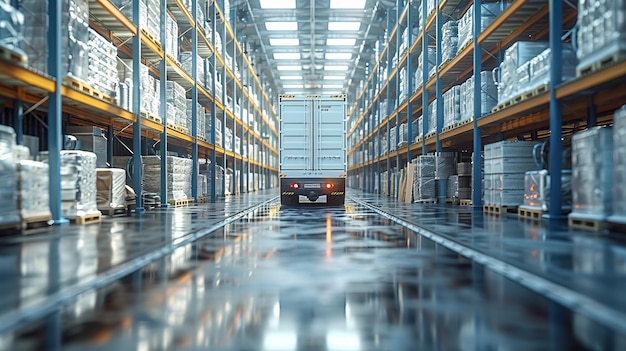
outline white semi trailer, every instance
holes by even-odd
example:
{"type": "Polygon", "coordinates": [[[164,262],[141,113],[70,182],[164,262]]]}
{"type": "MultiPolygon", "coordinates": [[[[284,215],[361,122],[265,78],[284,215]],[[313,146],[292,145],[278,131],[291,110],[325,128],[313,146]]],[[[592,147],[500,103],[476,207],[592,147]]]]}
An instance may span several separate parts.
{"type": "Polygon", "coordinates": [[[279,167],[281,199],[281,205],[295,205],[307,203],[334,205],[343,205],[345,201],[345,180],[347,173],[346,154],[347,150],[346,125],[346,95],[311,95],[307,96],[289,95],[279,95],[280,135],[280,163],[279,167]]]}

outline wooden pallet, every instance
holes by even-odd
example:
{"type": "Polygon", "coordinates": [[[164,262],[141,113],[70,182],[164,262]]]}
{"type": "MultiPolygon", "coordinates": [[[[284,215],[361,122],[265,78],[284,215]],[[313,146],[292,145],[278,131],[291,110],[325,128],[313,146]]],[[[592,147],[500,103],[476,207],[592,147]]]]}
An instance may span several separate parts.
{"type": "Polygon", "coordinates": [[[160,117],[156,116],[145,111],[141,111],[141,114],[142,118],[150,120],[158,124],[162,124],[162,121],[160,117]]]}
{"type": "Polygon", "coordinates": [[[414,144],[418,144],[422,142],[422,138],[423,137],[419,136],[415,138],[414,144]]]}
{"type": "Polygon", "coordinates": [[[160,42],[150,33],[144,28],[141,28],[141,34],[144,36],[156,46],[157,46],[159,51],[162,51],[162,46],[160,42]]]}
{"type": "Polygon", "coordinates": [[[460,199],[459,202],[460,206],[471,206],[472,204],[472,200],[470,199],[460,199]]]}
{"type": "Polygon", "coordinates": [[[0,58],[2,59],[23,67],[27,65],[28,59],[27,61],[27,56],[23,54],[9,48],[0,45],[0,58]]]}
{"type": "Polygon", "coordinates": [[[494,214],[501,215],[499,214],[513,213],[517,213],[518,207],[516,206],[501,206],[487,205],[483,205],[483,212],[485,213],[494,214]]]}
{"type": "Polygon", "coordinates": [[[582,67],[577,67],[577,78],[600,70],[613,65],[617,63],[626,59],[626,52],[616,51],[602,59],[591,63],[582,67]]]}
{"type": "Polygon", "coordinates": [[[448,58],[450,59],[448,59],[440,64],[439,66],[439,70],[440,72],[452,62],[452,59],[448,58]]]}
{"type": "Polygon", "coordinates": [[[427,134],[426,134],[425,138],[428,139],[434,137],[436,134],[436,132],[431,132],[427,134]]]}
{"type": "Polygon", "coordinates": [[[206,138],[201,136],[197,136],[197,139],[201,141],[206,142],[206,138]]]}
{"type": "Polygon", "coordinates": [[[102,215],[100,211],[95,211],[97,212],[90,213],[80,216],[78,216],[74,218],[69,218],[72,223],[84,225],[89,224],[96,223],[100,223],[102,215]]]}
{"type": "Polygon", "coordinates": [[[543,215],[544,214],[548,212],[538,209],[537,209],[518,208],[518,216],[520,219],[541,220],[543,215]]]}
{"type": "Polygon", "coordinates": [[[107,102],[112,104],[116,104],[116,99],[113,98],[86,83],[80,81],[72,77],[65,77],[64,81],[67,86],[72,88],[83,93],[99,99],[107,102]]]}
{"type": "Polygon", "coordinates": [[[456,198],[446,198],[446,203],[457,205],[460,203],[460,199],[456,198]]]}
{"type": "Polygon", "coordinates": [[[473,38],[470,38],[468,42],[461,47],[457,52],[461,52],[471,45],[472,45],[473,41],[473,38]]]}
{"type": "Polygon", "coordinates": [[[584,219],[580,219],[568,217],[568,224],[570,228],[573,228],[594,231],[601,231],[607,228],[607,222],[602,220],[584,219]]]}
{"type": "Polygon", "coordinates": [[[119,207],[113,208],[111,207],[99,208],[99,210],[102,214],[107,216],[112,217],[116,215],[126,215],[127,213],[127,207],[125,206],[121,206],[119,207]]]}
{"type": "Polygon", "coordinates": [[[197,202],[200,203],[209,203],[211,198],[209,195],[205,195],[203,196],[199,196],[197,202]]]}
{"type": "Polygon", "coordinates": [[[438,203],[437,199],[417,199],[419,200],[414,200],[414,203],[425,204],[436,204],[438,203]]]}
{"type": "Polygon", "coordinates": [[[39,211],[37,212],[24,212],[20,214],[21,218],[21,221],[16,223],[7,225],[0,227],[0,232],[8,234],[33,234],[39,232],[43,229],[48,229],[52,223],[51,211],[39,211]]]}
{"type": "Polygon", "coordinates": [[[168,202],[170,206],[177,207],[187,207],[192,205],[195,203],[195,199],[193,198],[190,198],[186,199],[172,200],[168,202]]]}
{"type": "Polygon", "coordinates": [[[452,124],[451,125],[445,126],[442,128],[442,133],[444,133],[454,129],[456,125],[452,124]]]}

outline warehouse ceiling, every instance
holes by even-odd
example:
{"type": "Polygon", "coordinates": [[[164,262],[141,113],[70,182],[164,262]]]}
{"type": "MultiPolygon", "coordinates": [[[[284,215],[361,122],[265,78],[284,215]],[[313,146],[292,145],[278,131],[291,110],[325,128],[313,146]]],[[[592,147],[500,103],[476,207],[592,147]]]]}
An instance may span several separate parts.
{"type": "Polygon", "coordinates": [[[248,52],[258,74],[262,75],[272,86],[273,93],[284,94],[314,94],[355,93],[356,88],[365,75],[366,62],[375,63],[374,46],[375,41],[384,36],[387,8],[395,5],[395,1],[369,0],[231,0],[231,9],[236,11],[236,31],[239,36],[244,36],[248,46],[248,52]]]}

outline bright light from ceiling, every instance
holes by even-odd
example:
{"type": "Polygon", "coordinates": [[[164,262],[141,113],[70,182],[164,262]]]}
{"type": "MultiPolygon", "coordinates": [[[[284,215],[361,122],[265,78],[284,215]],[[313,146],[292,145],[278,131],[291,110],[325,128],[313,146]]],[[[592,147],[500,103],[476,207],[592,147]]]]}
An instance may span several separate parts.
{"type": "Polygon", "coordinates": [[[275,39],[269,39],[271,47],[272,46],[298,46],[299,44],[299,39],[279,39],[273,38],[275,39]]]}
{"type": "Polygon", "coordinates": [[[266,22],[265,25],[267,30],[270,31],[293,31],[298,30],[297,22],[266,22]]]}
{"type": "Polygon", "coordinates": [[[333,31],[357,31],[361,28],[361,23],[359,22],[329,22],[328,25],[328,30],[333,31]]]}
{"type": "Polygon", "coordinates": [[[324,80],[343,80],[346,78],[343,76],[324,76],[324,80]]]}
{"type": "Polygon", "coordinates": [[[293,65],[294,66],[277,66],[277,70],[282,71],[299,71],[302,69],[301,66],[297,66],[293,65]]]}
{"type": "Polygon", "coordinates": [[[295,9],[296,5],[295,0],[260,0],[260,5],[262,9],[295,9]]]}
{"type": "Polygon", "coordinates": [[[346,65],[329,65],[331,66],[326,66],[323,68],[327,71],[347,71],[349,67],[346,65]]]}
{"type": "Polygon", "coordinates": [[[332,46],[355,46],[356,42],[356,39],[350,39],[334,38],[330,38],[332,39],[327,39],[327,45],[332,46]]]}
{"type": "Polygon", "coordinates": [[[301,84],[287,84],[282,86],[284,87],[282,88],[287,89],[302,89],[303,87],[303,85],[301,84]]]}
{"type": "Polygon", "coordinates": [[[299,80],[303,78],[300,76],[280,76],[280,80],[299,80]]]}
{"type": "Polygon", "coordinates": [[[333,9],[364,9],[365,7],[366,0],[330,0],[330,8],[333,9]]]}
{"type": "Polygon", "coordinates": [[[287,59],[291,60],[292,59],[299,59],[301,58],[299,53],[273,53],[274,59],[280,60],[287,59]]]}
{"type": "Polygon", "coordinates": [[[325,56],[326,59],[334,60],[332,59],[341,60],[347,60],[352,59],[352,53],[326,53],[325,56]]]}
{"type": "Polygon", "coordinates": [[[323,87],[325,89],[342,89],[343,87],[343,85],[339,84],[324,84],[323,87]]]}

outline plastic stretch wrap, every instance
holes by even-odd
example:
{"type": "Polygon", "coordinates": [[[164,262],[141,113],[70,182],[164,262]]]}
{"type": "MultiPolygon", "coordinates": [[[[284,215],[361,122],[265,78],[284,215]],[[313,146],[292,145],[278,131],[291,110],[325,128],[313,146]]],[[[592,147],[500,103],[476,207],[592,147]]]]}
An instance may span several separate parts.
{"type": "Polygon", "coordinates": [[[117,47],[107,40],[94,30],[89,27],[89,40],[88,44],[89,48],[88,59],[89,66],[87,83],[102,92],[112,97],[116,97],[117,86],[119,83],[119,77],[117,69],[117,47]]]}
{"type": "Polygon", "coordinates": [[[14,159],[16,162],[22,160],[29,160],[31,159],[30,150],[28,147],[20,145],[14,145],[13,147],[14,159]]]}
{"type": "MultiPolygon", "coordinates": [[[[61,73],[86,82],[88,77],[88,71],[89,11],[89,5],[87,0],[62,0],[61,37],[61,61],[62,68],[61,73]]],[[[23,48],[29,58],[29,66],[41,72],[48,73],[48,0],[21,0],[20,7],[24,14],[24,39],[23,48]]]]}
{"type": "Polygon", "coordinates": [[[498,88],[497,97],[498,103],[503,103],[513,98],[521,93],[522,89],[526,89],[530,84],[530,66],[529,62],[549,47],[549,42],[523,41],[519,41],[514,43],[505,51],[505,55],[503,60],[499,67],[495,72],[499,71],[498,88]],[[528,63],[528,67],[524,68],[522,67],[528,63]]]}
{"type": "MultiPolygon", "coordinates": [[[[190,159],[171,156],[167,156],[166,163],[167,161],[168,172],[166,181],[167,189],[167,200],[178,200],[191,198],[191,184],[192,160],[190,159]]],[[[157,156],[143,156],[144,171],[143,182],[145,192],[161,193],[161,159],[157,156]]]]}
{"type": "MultiPolygon", "coordinates": [[[[530,60],[529,64],[530,80],[528,86],[520,85],[520,93],[533,90],[541,86],[549,83],[550,75],[550,65],[551,49],[548,48],[530,60]]],[[[562,57],[562,78],[564,82],[572,79],[576,76],[576,66],[578,62],[576,55],[571,45],[572,44],[563,44],[562,57]]]]}
{"type": "MultiPolygon", "coordinates": [[[[544,211],[548,210],[550,199],[550,177],[547,170],[527,171],[524,180],[525,193],[524,194],[524,207],[544,211]]],[[[563,210],[570,210],[572,205],[572,174],[570,170],[563,170],[561,178],[562,185],[561,189],[562,207],[563,210]]]]}
{"type": "Polygon", "coordinates": [[[530,141],[503,141],[485,145],[484,159],[509,158],[526,158],[532,160],[533,154],[533,148],[536,142],[530,141]]]}
{"type": "Polygon", "coordinates": [[[455,174],[455,169],[456,161],[454,153],[446,152],[434,153],[435,161],[435,171],[434,175],[436,179],[448,179],[451,175],[455,174]]]}
{"type": "Polygon", "coordinates": [[[615,112],[614,116],[613,135],[614,149],[613,154],[614,170],[613,175],[614,179],[613,192],[613,204],[611,221],[622,223],[626,223],[626,186],[622,186],[626,183],[626,105],[615,112]]]}
{"type": "Polygon", "coordinates": [[[206,175],[202,174],[198,174],[197,181],[198,182],[197,187],[197,192],[199,196],[203,196],[207,194],[208,192],[208,180],[207,182],[208,177],[206,175]]]}
{"type": "Polygon", "coordinates": [[[175,82],[171,81],[166,81],[166,100],[169,105],[170,103],[175,110],[172,112],[168,107],[168,122],[181,127],[187,127],[187,105],[186,92],[184,88],[179,84],[175,82]],[[172,120],[169,119],[169,113],[173,113],[174,119],[172,120]]]}
{"type": "Polygon", "coordinates": [[[389,151],[395,151],[397,148],[397,143],[396,132],[397,126],[396,128],[395,126],[390,128],[389,137],[390,142],[390,147],[389,151]]]}
{"type": "MultiPolygon", "coordinates": [[[[168,11],[166,16],[166,20],[165,43],[164,43],[166,50],[167,54],[171,57],[176,61],[178,61],[178,53],[179,49],[178,36],[179,34],[178,25],[176,21],[168,11]]],[[[198,61],[199,65],[203,61],[198,61]]],[[[200,75],[198,78],[200,79],[200,75]]]]}
{"type": "Polygon", "coordinates": [[[518,157],[520,158],[508,157],[504,158],[502,157],[494,158],[490,158],[485,160],[485,174],[523,174],[527,171],[532,170],[537,168],[537,167],[531,156],[528,157],[518,157]]]}
{"type": "Polygon", "coordinates": [[[160,0],[142,0],[140,1],[145,2],[147,11],[146,15],[147,15],[146,27],[144,28],[158,41],[160,41],[160,0]]]}
{"type": "Polygon", "coordinates": [[[461,90],[461,86],[456,85],[443,94],[444,104],[444,109],[443,113],[444,119],[444,127],[452,125],[460,121],[460,106],[461,96],[460,94],[461,90]]]}
{"type": "Polygon", "coordinates": [[[577,55],[580,60],[580,68],[590,67],[593,63],[601,61],[611,57],[618,52],[626,52],[626,3],[622,0],[617,1],[613,0],[579,0],[578,7],[577,55]]]}
{"type": "Polygon", "coordinates": [[[22,12],[16,9],[7,3],[0,2],[0,46],[6,47],[19,53],[24,54],[21,48],[22,44],[23,36],[24,16],[22,12]]]}
{"type": "MultiPolygon", "coordinates": [[[[472,38],[473,28],[473,19],[474,5],[472,4],[458,22],[458,51],[464,48],[472,38]]],[[[480,32],[484,31],[495,19],[502,11],[507,4],[499,2],[492,3],[483,3],[481,6],[481,25],[480,32]]]]}
{"type": "Polygon", "coordinates": [[[408,127],[406,123],[402,123],[400,126],[399,131],[400,129],[399,135],[398,146],[406,145],[408,141],[408,127]]]}
{"type": "Polygon", "coordinates": [[[457,164],[457,170],[459,175],[471,175],[472,171],[472,164],[469,162],[462,162],[457,164]]]}
{"type": "Polygon", "coordinates": [[[595,127],[584,131],[576,133],[572,138],[572,187],[573,207],[570,217],[577,218],[588,218],[598,220],[603,220],[611,213],[612,207],[613,165],[613,136],[611,127],[595,127]]]}
{"type": "Polygon", "coordinates": [[[421,155],[417,158],[414,185],[414,193],[417,194],[413,197],[417,200],[432,199],[436,198],[436,184],[435,179],[436,157],[433,155],[421,155]]]}
{"type": "MultiPolygon", "coordinates": [[[[179,54],[179,58],[181,66],[190,76],[193,74],[192,65],[193,62],[192,57],[192,52],[188,51],[184,51],[179,54]]],[[[197,80],[201,80],[205,73],[205,67],[202,63],[202,58],[197,54],[197,64],[196,68],[197,80]]]]}
{"type": "Polygon", "coordinates": [[[445,61],[452,60],[457,55],[459,40],[458,25],[457,21],[451,20],[442,25],[442,30],[443,33],[442,38],[442,62],[447,62],[445,61]]]}
{"type": "MultiPolygon", "coordinates": [[[[111,0],[112,3],[118,7],[125,16],[129,19],[134,21],[133,14],[133,0],[111,0]]],[[[139,2],[140,8],[140,27],[145,28],[148,26],[147,20],[148,15],[147,10],[147,6],[144,0],[139,2]]]]}
{"type": "Polygon", "coordinates": [[[17,201],[18,207],[23,216],[28,216],[29,213],[49,211],[49,188],[48,165],[42,162],[26,160],[16,161],[17,180],[17,201]]]}
{"type": "Polygon", "coordinates": [[[16,190],[17,180],[17,175],[15,171],[14,154],[13,148],[15,145],[15,132],[11,127],[0,125],[0,181],[3,185],[0,188],[0,226],[17,224],[20,220],[17,208],[17,194],[16,190]]]}
{"type": "MultiPolygon", "coordinates": [[[[493,75],[491,71],[481,71],[481,117],[490,113],[497,103],[498,90],[493,79],[493,75]]],[[[462,121],[474,116],[474,76],[472,76],[462,84],[460,90],[460,117],[462,121]]]]}
{"type": "MultiPolygon", "coordinates": [[[[414,92],[421,87],[423,82],[424,56],[423,51],[419,56],[418,61],[418,65],[414,74],[414,92]]],[[[434,75],[436,66],[436,46],[428,46],[427,55],[427,61],[428,67],[426,68],[428,72],[428,76],[431,77],[434,75]]]]}
{"type": "Polygon", "coordinates": [[[437,101],[435,98],[428,106],[428,133],[433,133],[436,131],[437,127],[437,101]]]}
{"type": "Polygon", "coordinates": [[[99,210],[103,210],[120,208],[124,208],[126,203],[125,198],[126,173],[124,169],[116,168],[96,168],[97,184],[97,204],[99,210]]]}
{"type": "Polygon", "coordinates": [[[458,179],[459,179],[457,175],[453,175],[448,178],[447,191],[447,197],[450,198],[459,198],[459,184],[458,179]]]}

